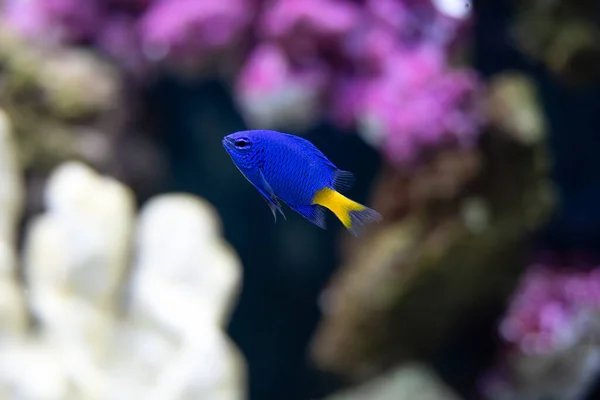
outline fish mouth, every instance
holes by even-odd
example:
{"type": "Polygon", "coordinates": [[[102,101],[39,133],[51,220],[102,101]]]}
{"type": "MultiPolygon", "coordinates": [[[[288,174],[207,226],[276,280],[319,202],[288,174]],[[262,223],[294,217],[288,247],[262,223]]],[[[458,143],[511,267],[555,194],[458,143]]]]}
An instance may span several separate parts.
{"type": "Polygon", "coordinates": [[[234,146],[234,139],[233,139],[229,137],[225,137],[222,141],[223,146],[227,149],[228,148],[233,148],[234,146]]]}

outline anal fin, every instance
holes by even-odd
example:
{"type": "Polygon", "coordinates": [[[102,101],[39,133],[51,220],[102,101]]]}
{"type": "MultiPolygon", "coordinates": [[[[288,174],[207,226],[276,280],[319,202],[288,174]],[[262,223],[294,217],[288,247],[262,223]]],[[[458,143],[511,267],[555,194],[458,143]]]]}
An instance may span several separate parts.
{"type": "Polygon", "coordinates": [[[326,222],[325,207],[316,204],[312,205],[288,205],[289,207],[317,226],[323,229],[326,229],[326,222]]]}

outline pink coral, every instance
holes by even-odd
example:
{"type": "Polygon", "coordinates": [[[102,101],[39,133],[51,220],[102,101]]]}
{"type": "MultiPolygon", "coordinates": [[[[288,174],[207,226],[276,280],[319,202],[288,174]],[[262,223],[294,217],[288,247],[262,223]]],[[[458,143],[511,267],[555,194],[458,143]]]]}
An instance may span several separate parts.
{"type": "Polygon", "coordinates": [[[97,46],[112,58],[119,61],[127,70],[139,72],[146,70],[146,60],[141,48],[140,41],[136,31],[135,20],[130,16],[123,14],[110,19],[103,25],[103,29],[98,33],[97,42],[97,46]]]}
{"type": "Polygon", "coordinates": [[[63,40],[87,40],[91,38],[99,27],[103,18],[102,9],[98,0],[88,0],[83,2],[78,0],[31,0],[27,1],[17,0],[7,0],[4,5],[4,17],[10,24],[28,37],[57,37],[63,40]]]}
{"type": "Polygon", "coordinates": [[[507,343],[517,346],[518,350],[528,354],[552,351],[558,348],[568,345],[585,333],[586,326],[583,320],[600,316],[600,267],[588,271],[566,270],[552,269],[543,265],[536,265],[527,271],[517,292],[512,301],[506,317],[502,321],[500,327],[501,336],[507,343]]]}
{"type": "Polygon", "coordinates": [[[600,330],[600,267],[589,263],[585,266],[576,266],[574,262],[540,260],[526,271],[499,326],[500,336],[505,346],[500,353],[497,362],[481,379],[480,388],[487,398],[495,399],[544,398],[582,398],[589,389],[594,379],[600,372],[600,345],[597,340],[600,330]]]}
{"type": "Polygon", "coordinates": [[[158,2],[143,15],[139,23],[140,34],[142,43],[145,48],[162,49],[174,54],[182,54],[197,53],[201,55],[203,51],[219,48],[234,44],[240,37],[251,20],[252,12],[246,1],[240,0],[207,0],[203,1],[191,0],[177,0],[167,1],[163,0],[158,2]]]}
{"type": "Polygon", "coordinates": [[[410,10],[410,3],[396,0],[366,0],[365,9],[373,18],[377,24],[392,30],[396,32],[400,32],[407,27],[413,15],[410,10]]]}
{"type": "Polygon", "coordinates": [[[102,7],[99,0],[88,0],[84,2],[77,0],[42,0],[41,5],[54,23],[60,24],[66,27],[65,31],[67,35],[79,40],[86,40],[92,38],[103,20],[102,7]]]}
{"type": "Polygon", "coordinates": [[[358,127],[362,136],[382,151],[390,161],[400,164],[416,160],[424,147],[450,144],[468,146],[475,142],[481,121],[477,103],[479,82],[472,70],[451,68],[448,61],[452,46],[462,37],[470,22],[470,12],[454,0],[81,0],[5,0],[4,20],[24,33],[41,39],[56,38],[71,43],[93,45],[136,73],[164,64],[201,72],[217,65],[223,71],[240,59],[235,94],[244,114],[258,116],[249,120],[266,124],[286,116],[297,125],[300,117],[306,119],[302,125],[306,127],[320,118],[327,117],[342,128],[358,127]]]}
{"type": "Polygon", "coordinates": [[[438,13],[434,4],[426,0],[366,0],[363,5],[363,13],[358,12],[356,3],[324,0],[299,1],[295,0],[275,0],[273,8],[265,13],[263,31],[269,37],[278,40],[284,48],[290,63],[314,67],[326,62],[334,77],[321,98],[329,100],[331,117],[339,125],[349,127],[358,122],[364,137],[382,150],[393,163],[413,162],[424,146],[432,146],[448,143],[469,146],[475,142],[480,128],[480,111],[477,106],[479,81],[471,71],[449,68],[447,58],[447,44],[452,43],[452,35],[464,21],[438,13]]]}
{"type": "Polygon", "coordinates": [[[381,144],[385,152],[393,162],[411,162],[419,152],[420,148],[449,142],[467,146],[473,144],[479,132],[478,115],[475,104],[478,86],[477,78],[468,71],[450,70],[446,66],[443,54],[438,47],[424,46],[413,50],[398,50],[387,58],[384,72],[370,83],[364,93],[364,100],[357,117],[363,121],[364,133],[381,144]],[[377,124],[369,123],[377,120],[377,124]]]}
{"type": "Polygon", "coordinates": [[[49,35],[48,28],[50,24],[49,17],[45,10],[41,7],[39,2],[15,0],[6,0],[3,4],[2,10],[4,22],[8,22],[8,25],[27,37],[39,37],[45,34],[49,35]]]}
{"type": "Polygon", "coordinates": [[[320,61],[331,61],[338,54],[343,38],[360,25],[360,9],[350,2],[341,0],[277,0],[265,6],[264,11],[260,18],[257,33],[261,40],[276,41],[286,52],[292,62],[300,64],[310,64],[320,61]]]}
{"type": "Polygon", "coordinates": [[[245,67],[241,71],[239,75],[238,86],[239,93],[266,93],[281,90],[290,85],[294,85],[293,81],[297,81],[299,85],[311,87],[314,86],[322,86],[326,78],[319,69],[310,70],[300,69],[294,70],[290,65],[283,52],[277,45],[266,43],[255,48],[249,57],[245,67]]]}
{"type": "Polygon", "coordinates": [[[321,66],[305,67],[300,68],[292,66],[281,48],[275,44],[267,43],[255,48],[238,77],[236,90],[243,109],[248,119],[259,125],[276,125],[283,120],[292,125],[301,124],[301,120],[312,120],[318,112],[318,105],[328,79],[327,69],[321,66]]]}
{"type": "Polygon", "coordinates": [[[320,37],[327,36],[339,36],[348,33],[359,21],[359,9],[350,2],[339,0],[278,0],[266,8],[262,21],[262,31],[269,37],[293,36],[303,33],[313,34],[320,37]]]}

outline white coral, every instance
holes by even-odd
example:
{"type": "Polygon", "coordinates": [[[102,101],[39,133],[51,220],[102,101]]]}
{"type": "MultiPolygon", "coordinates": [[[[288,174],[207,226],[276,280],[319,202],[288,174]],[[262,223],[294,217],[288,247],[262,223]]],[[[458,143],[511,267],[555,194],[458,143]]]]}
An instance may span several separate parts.
{"type": "Polygon", "coordinates": [[[15,268],[14,233],[22,201],[22,182],[14,161],[10,129],[4,114],[0,114],[0,206],[0,350],[0,397],[18,400],[32,399],[58,400],[69,399],[112,400],[137,398],[163,400],[195,399],[236,400],[245,398],[245,361],[223,331],[239,290],[241,270],[238,258],[222,237],[219,220],[213,207],[197,197],[184,194],[163,195],[151,200],[136,218],[133,196],[129,189],[115,180],[101,176],[82,163],[70,162],[59,166],[50,177],[45,194],[46,212],[32,221],[27,232],[23,259],[30,307],[41,327],[34,331],[25,330],[26,314],[21,296],[22,290],[13,276],[15,268]]]}

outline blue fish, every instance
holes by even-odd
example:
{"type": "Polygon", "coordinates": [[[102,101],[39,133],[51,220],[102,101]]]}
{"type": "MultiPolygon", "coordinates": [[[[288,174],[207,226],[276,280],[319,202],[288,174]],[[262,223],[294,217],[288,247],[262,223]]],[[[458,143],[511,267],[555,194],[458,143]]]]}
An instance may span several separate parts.
{"type": "Polygon", "coordinates": [[[222,142],[224,147],[237,167],[247,180],[255,186],[270,207],[276,222],[278,212],[285,218],[279,200],[320,228],[325,229],[325,209],[332,211],[346,228],[357,237],[361,227],[370,222],[378,222],[383,219],[379,213],[344,196],[340,192],[351,187],[355,179],[351,172],[340,170],[319,150],[310,142],[298,136],[270,130],[248,130],[234,133],[225,137],[222,142]]]}

